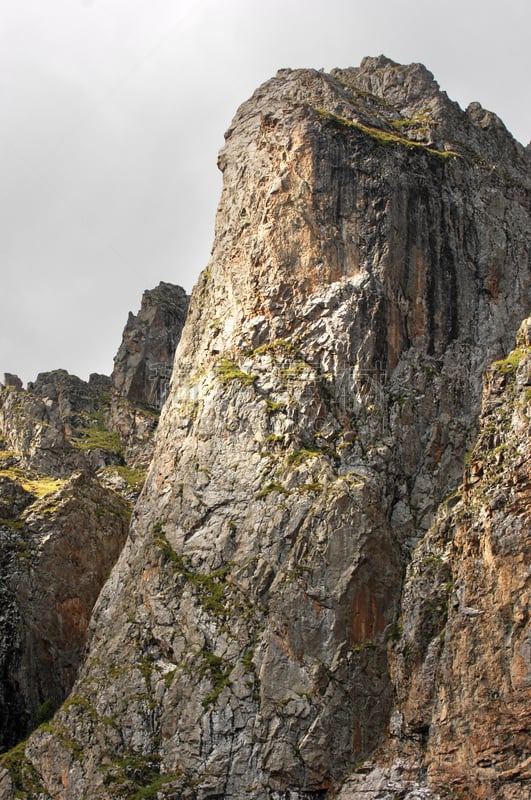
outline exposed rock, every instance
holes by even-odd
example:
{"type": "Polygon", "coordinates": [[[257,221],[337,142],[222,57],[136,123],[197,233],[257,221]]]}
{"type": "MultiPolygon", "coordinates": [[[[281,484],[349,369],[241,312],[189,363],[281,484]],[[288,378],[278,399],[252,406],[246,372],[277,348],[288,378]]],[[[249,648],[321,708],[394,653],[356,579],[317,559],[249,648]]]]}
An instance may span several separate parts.
{"type": "MultiPolygon", "coordinates": [[[[0,618],[0,749],[4,750],[28,734],[39,720],[39,708],[56,709],[71,689],[83,653],[89,617],[96,598],[123,545],[132,505],[140,493],[153,447],[152,441],[159,410],[135,407],[132,402],[118,395],[108,376],[92,374],[87,383],[63,370],[42,373],[24,390],[18,377],[7,374],[0,395],[0,589],[3,607],[0,618]]],[[[171,305],[176,297],[183,308],[184,290],[163,284],[145,295],[143,307],[151,323],[144,331],[150,340],[144,349],[145,367],[156,351],[157,340],[161,355],[180,332],[181,320],[175,332],[166,327],[176,325],[171,305]]]]}
{"type": "Polygon", "coordinates": [[[70,691],[82,657],[90,615],[100,589],[116,560],[123,544],[129,525],[129,507],[117,494],[103,488],[96,480],[85,473],[80,473],[40,499],[33,497],[15,523],[4,522],[0,525],[1,561],[0,588],[1,593],[0,668],[2,687],[0,694],[0,745],[3,749],[16,743],[34,727],[39,709],[46,703],[52,710],[58,707],[70,691]]]}
{"type": "MultiPolygon", "coordinates": [[[[124,469],[118,436],[104,427],[104,409],[109,407],[110,378],[93,377],[89,384],[63,370],[40,374],[26,391],[11,384],[0,392],[0,593],[0,749],[6,750],[35,728],[40,708],[56,709],[71,690],[83,653],[88,622],[94,602],[123,545],[130,517],[130,500],[124,500],[97,481],[96,470],[105,481],[124,469]]],[[[130,496],[129,487],[117,486],[123,496],[130,496]]]]}
{"type": "Polygon", "coordinates": [[[429,784],[473,797],[490,798],[523,798],[528,796],[531,780],[528,753],[531,693],[531,627],[529,617],[531,597],[529,566],[531,555],[531,442],[528,431],[531,414],[531,355],[529,318],[521,328],[516,350],[487,370],[479,437],[468,459],[463,487],[443,503],[436,523],[414,551],[404,588],[398,641],[394,646],[393,673],[397,697],[391,743],[386,744],[387,753],[398,752],[397,763],[410,767],[416,761],[419,775],[427,773],[429,784]]]}
{"type": "Polygon", "coordinates": [[[153,435],[157,425],[159,412],[167,396],[175,352],[186,317],[189,298],[180,286],[162,282],[155,289],[144,292],[140,312],[135,316],[131,312],[124,330],[122,342],[115,358],[112,377],[113,391],[111,395],[110,426],[119,433],[127,462],[133,466],[147,469],[153,454],[153,435]]]}
{"type": "MultiPolygon", "coordinates": [[[[467,763],[469,749],[461,713],[470,713],[475,690],[466,693],[447,734],[443,729],[446,692],[453,698],[460,667],[430,687],[430,669],[441,658],[439,620],[414,607],[410,625],[419,624],[419,679],[414,709],[406,701],[414,692],[390,642],[401,635],[398,624],[404,571],[415,547],[421,552],[440,500],[460,483],[467,443],[473,440],[481,399],[481,376],[488,362],[507,353],[519,323],[529,308],[529,173],[525,153],[493,115],[462,111],[439,90],[430,73],[419,65],[403,67],[381,58],[365,60],[358,70],[280,72],[238,110],[219,160],[225,178],[211,262],[195,289],[177,355],[168,401],[163,408],[153,463],[122,554],[100,596],[91,621],[89,651],[69,701],[16,752],[4,756],[0,798],[40,796],[63,800],[151,797],[186,800],[299,800],[332,797],[344,783],[343,797],[428,797],[448,768],[445,754],[457,746],[456,770],[467,763]],[[426,724],[431,706],[440,729],[428,740],[426,724]],[[372,757],[362,774],[353,774],[360,762],[372,757]]],[[[480,629],[485,609],[466,595],[457,630],[470,618],[480,629]]],[[[430,568],[421,585],[439,601],[446,574],[430,568]]],[[[472,641],[456,638],[454,651],[446,644],[450,666],[472,641]]],[[[523,800],[522,785],[512,779],[511,800],[523,800]]],[[[508,757],[501,770],[524,769],[520,760],[508,757]]]]}
{"type": "Polygon", "coordinates": [[[135,316],[131,312],[124,330],[122,342],[115,358],[112,382],[119,395],[133,401],[160,408],[165,400],[175,352],[186,317],[188,305],[188,297],[182,287],[162,282],[155,289],[144,291],[140,312],[135,316]]]}
{"type": "Polygon", "coordinates": [[[158,424],[160,410],[155,407],[143,407],[123,397],[113,390],[111,394],[111,401],[107,418],[110,429],[118,434],[124,460],[128,464],[145,472],[150,464],[153,455],[154,441],[154,435],[158,424]]]}
{"type": "Polygon", "coordinates": [[[8,373],[4,373],[4,387],[11,387],[17,390],[21,390],[23,388],[23,384],[20,378],[16,375],[8,373]]]}
{"type": "Polygon", "coordinates": [[[67,478],[76,470],[96,470],[107,465],[123,463],[119,439],[105,428],[104,415],[109,406],[110,378],[105,379],[103,392],[101,381],[88,383],[64,370],[40,373],[35,382],[30,382],[26,391],[7,388],[0,393],[0,432],[8,449],[18,455],[21,466],[27,470],[33,470],[42,475],[67,478]]]}
{"type": "MultiPolygon", "coordinates": [[[[31,493],[26,490],[18,481],[4,474],[0,474],[0,519],[5,520],[9,520],[16,519],[21,513],[33,500],[31,493]]],[[[2,468],[6,467],[6,459],[2,459],[2,468]]]]}
{"type": "Polygon", "coordinates": [[[96,373],[91,373],[88,380],[89,389],[94,391],[101,396],[105,396],[109,391],[112,385],[112,380],[108,376],[96,373]]]}
{"type": "Polygon", "coordinates": [[[173,358],[185,319],[188,301],[186,293],[181,287],[161,282],[158,287],[144,293],[138,317],[130,314],[116,358],[112,378],[94,373],[87,382],[61,369],[39,374],[36,381],[29,383],[26,392],[17,376],[5,375],[6,386],[0,394],[0,432],[8,448],[18,453],[25,468],[35,470],[41,474],[66,477],[76,470],[95,470],[125,463],[135,468],[147,469],[153,450],[152,440],[158,421],[159,411],[167,391],[173,358]]]}

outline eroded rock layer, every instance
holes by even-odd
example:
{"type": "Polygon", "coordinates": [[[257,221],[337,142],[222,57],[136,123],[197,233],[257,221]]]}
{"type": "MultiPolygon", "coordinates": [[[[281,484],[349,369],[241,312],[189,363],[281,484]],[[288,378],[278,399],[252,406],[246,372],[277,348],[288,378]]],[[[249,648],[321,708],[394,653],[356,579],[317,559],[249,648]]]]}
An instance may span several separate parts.
{"type": "Polygon", "coordinates": [[[40,500],[35,500],[18,516],[17,523],[5,520],[0,521],[0,593],[2,604],[0,615],[0,661],[1,673],[0,702],[0,743],[4,749],[22,739],[40,721],[49,716],[59,706],[71,689],[83,654],[90,615],[100,590],[118,557],[128,531],[130,508],[126,502],[86,473],[79,473],[40,500]]]}
{"type": "Polygon", "coordinates": [[[394,707],[399,669],[390,642],[399,637],[403,578],[413,550],[429,529],[440,501],[460,483],[466,448],[473,440],[481,399],[481,375],[489,362],[506,354],[529,305],[529,185],[527,156],[495,116],[475,105],[463,112],[441,92],[430,73],[419,65],[404,67],[382,58],[365,60],[359,68],[323,73],[308,70],[280,72],[238,110],[219,158],[224,180],[211,262],[194,291],[158,433],[154,458],[125,548],[96,605],[88,657],[67,704],[6,762],[0,797],[29,796],[29,790],[58,799],[158,797],[275,800],[332,797],[360,762],[378,753],[391,725],[418,725],[394,707]]]}

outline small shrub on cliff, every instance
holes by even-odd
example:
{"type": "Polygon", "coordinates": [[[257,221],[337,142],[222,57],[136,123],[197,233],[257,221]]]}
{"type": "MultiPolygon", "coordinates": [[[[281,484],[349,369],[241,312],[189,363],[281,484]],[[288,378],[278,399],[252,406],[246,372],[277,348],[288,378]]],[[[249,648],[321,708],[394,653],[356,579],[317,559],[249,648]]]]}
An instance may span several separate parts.
{"type": "Polygon", "coordinates": [[[51,699],[47,698],[41,705],[38,710],[36,717],[37,725],[40,725],[52,719],[57,708],[57,707],[51,699]]]}
{"type": "Polygon", "coordinates": [[[245,372],[234,362],[227,359],[222,359],[218,364],[216,368],[216,375],[223,386],[227,386],[233,381],[237,381],[246,386],[253,385],[256,379],[256,376],[245,372]]]}

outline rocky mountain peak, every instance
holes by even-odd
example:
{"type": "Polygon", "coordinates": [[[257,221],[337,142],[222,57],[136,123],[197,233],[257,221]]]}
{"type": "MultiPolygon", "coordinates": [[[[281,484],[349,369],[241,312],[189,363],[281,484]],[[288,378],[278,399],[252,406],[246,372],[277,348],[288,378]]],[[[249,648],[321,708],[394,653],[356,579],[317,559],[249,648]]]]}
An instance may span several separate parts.
{"type": "Polygon", "coordinates": [[[524,800],[530,782],[517,721],[524,699],[521,655],[497,657],[493,675],[503,675],[512,713],[501,742],[488,751],[476,743],[490,734],[494,696],[472,685],[458,697],[469,666],[474,677],[485,675],[491,647],[483,622],[504,611],[492,641],[496,654],[510,641],[524,653],[528,620],[521,612],[528,592],[517,554],[525,532],[515,490],[506,491],[511,533],[503,525],[503,502],[485,485],[461,514],[449,515],[468,465],[492,477],[506,463],[514,487],[523,473],[523,455],[512,436],[506,453],[501,429],[513,418],[522,439],[528,430],[527,353],[513,351],[514,337],[529,308],[529,176],[523,150],[504,129],[482,122],[447,99],[425,69],[378,58],[346,71],[282,70],[237,110],[218,161],[224,175],[212,257],[193,292],[156,438],[153,460],[122,554],[99,597],[90,624],[87,656],[68,702],[15,753],[4,755],[0,799],[49,795],[59,800],[155,797],[189,800],[303,800],[323,798],[435,797],[448,785],[482,798],[524,800]],[[480,426],[483,372],[494,358],[500,381],[495,426],[480,426]],[[495,588],[498,546],[514,556],[503,589],[479,596],[479,585],[495,588]],[[518,673],[519,692],[511,693],[509,676],[518,673]],[[465,738],[473,714],[474,740],[465,738]]]}
{"type": "Polygon", "coordinates": [[[136,316],[130,312],[124,332],[122,342],[115,358],[112,376],[112,384],[118,394],[130,400],[160,407],[165,399],[175,351],[187,313],[188,298],[181,286],[161,282],[155,289],[144,291],[140,310],[136,316]]]}
{"type": "Polygon", "coordinates": [[[433,75],[423,64],[417,63],[406,65],[402,65],[382,55],[377,57],[367,57],[362,60],[359,68],[353,68],[345,70],[333,70],[331,74],[336,77],[355,81],[359,89],[367,91],[392,104],[398,103],[404,108],[408,108],[420,103],[426,104],[433,98],[447,98],[446,94],[441,92],[440,87],[433,75]]]}
{"type": "MultiPolygon", "coordinates": [[[[224,177],[213,260],[209,268],[208,294],[214,299],[211,315],[216,324],[206,328],[204,350],[224,350],[224,312],[238,316],[239,347],[249,347],[289,335],[304,335],[305,323],[295,306],[329,286],[337,293],[340,280],[346,282],[341,291],[353,291],[356,283],[369,284],[381,296],[379,325],[373,326],[373,339],[379,330],[384,337],[377,357],[384,364],[395,365],[400,352],[421,336],[428,351],[434,354],[455,335],[463,295],[462,282],[488,266],[493,295],[499,292],[495,265],[505,246],[502,241],[486,243],[490,212],[488,204],[478,203],[471,183],[490,185],[495,196],[499,170],[505,173],[524,194],[530,187],[522,149],[506,132],[481,126],[442,93],[428,71],[419,65],[403,67],[382,58],[365,60],[360,68],[323,73],[312,70],[283,70],[240,107],[229,130],[219,160],[224,177]],[[468,252],[464,238],[456,253],[456,230],[473,211],[462,208],[462,199],[449,187],[464,181],[472,191],[470,201],[483,218],[481,253],[468,252]],[[389,315],[402,306],[406,326],[398,330],[389,315]],[[441,297],[453,299],[436,311],[434,303],[441,297]],[[422,298],[418,293],[417,279],[423,283],[422,298]],[[437,260],[439,271],[427,267],[437,260]]],[[[228,322],[228,340],[232,340],[232,322],[228,322]]],[[[528,213],[520,206],[524,227],[528,213]]],[[[197,327],[189,326],[197,338],[197,327]]]]}

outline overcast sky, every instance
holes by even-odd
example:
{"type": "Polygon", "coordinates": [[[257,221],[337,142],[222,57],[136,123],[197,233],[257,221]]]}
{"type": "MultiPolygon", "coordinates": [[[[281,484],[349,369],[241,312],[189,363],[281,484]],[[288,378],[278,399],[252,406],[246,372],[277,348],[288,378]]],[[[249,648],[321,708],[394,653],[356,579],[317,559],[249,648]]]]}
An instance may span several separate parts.
{"type": "Polygon", "coordinates": [[[464,108],[473,100],[496,112],[524,145],[531,136],[531,105],[529,101],[531,6],[527,0],[445,0],[444,4],[415,0],[199,0],[0,0],[0,260],[2,295],[0,322],[0,381],[4,372],[16,372],[26,383],[40,372],[61,367],[86,379],[91,371],[110,374],[128,312],[139,310],[142,292],[165,280],[191,289],[209,256],[221,179],[216,167],[217,152],[238,105],[280,68],[358,66],[363,56],[383,54],[401,63],[422,62],[432,71],[442,88],[464,108]]]}

